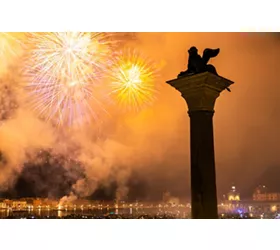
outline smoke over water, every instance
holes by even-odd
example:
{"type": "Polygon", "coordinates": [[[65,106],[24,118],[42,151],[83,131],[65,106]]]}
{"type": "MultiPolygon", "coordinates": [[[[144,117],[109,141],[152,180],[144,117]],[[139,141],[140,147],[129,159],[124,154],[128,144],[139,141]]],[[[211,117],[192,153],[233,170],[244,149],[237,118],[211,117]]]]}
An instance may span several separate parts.
{"type": "Polygon", "coordinates": [[[126,114],[118,112],[109,103],[107,108],[109,115],[98,123],[85,124],[82,128],[58,128],[39,118],[26,104],[28,97],[21,87],[25,83],[21,75],[22,53],[7,57],[0,72],[0,186],[1,192],[11,192],[18,196],[44,196],[60,198],[63,204],[79,198],[90,197],[101,188],[108,192],[113,189],[115,199],[136,199],[140,197],[148,199],[160,199],[163,191],[168,190],[177,197],[184,198],[189,197],[189,121],[186,104],[178,92],[164,82],[175,78],[179,72],[186,69],[188,48],[194,45],[198,47],[200,54],[205,47],[221,48],[220,55],[212,61],[219,74],[235,82],[231,93],[222,93],[217,102],[214,121],[215,127],[215,145],[218,189],[219,193],[226,192],[229,185],[233,182],[244,191],[251,185],[271,166],[279,166],[280,160],[278,151],[280,118],[276,108],[280,105],[279,97],[280,91],[278,75],[279,69],[280,39],[274,34],[221,33],[134,33],[132,38],[124,35],[126,41],[123,46],[131,46],[143,52],[162,66],[158,81],[159,91],[155,104],[136,114],[126,114]],[[138,179],[140,184],[132,185],[138,179]],[[143,195],[140,190],[146,190],[143,195]]]}

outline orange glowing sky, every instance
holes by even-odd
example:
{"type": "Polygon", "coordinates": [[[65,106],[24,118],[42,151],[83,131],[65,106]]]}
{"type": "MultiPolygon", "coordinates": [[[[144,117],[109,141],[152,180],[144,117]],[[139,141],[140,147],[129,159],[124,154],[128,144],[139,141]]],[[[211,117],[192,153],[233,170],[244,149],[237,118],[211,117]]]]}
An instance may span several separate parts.
{"type": "Polygon", "coordinates": [[[224,192],[233,181],[242,189],[247,189],[268,167],[280,164],[280,154],[278,153],[280,116],[277,111],[280,101],[279,97],[280,91],[278,75],[280,71],[279,57],[280,53],[280,40],[276,34],[239,33],[134,33],[135,39],[126,38],[124,45],[136,48],[158,62],[161,68],[158,80],[159,92],[153,105],[136,114],[118,112],[113,105],[107,107],[110,114],[99,124],[87,124],[82,129],[62,131],[38,119],[34,113],[25,105],[20,87],[23,83],[19,75],[15,73],[20,71],[21,56],[16,60],[11,56],[9,60],[9,68],[5,63],[0,72],[1,84],[9,84],[18,91],[19,108],[13,117],[0,126],[0,149],[5,153],[9,163],[1,166],[0,183],[3,188],[12,185],[16,177],[14,170],[20,175],[21,165],[26,159],[26,151],[31,152],[38,148],[53,148],[57,151],[67,155],[72,147],[77,147],[77,158],[84,162],[86,175],[92,185],[87,186],[93,190],[101,183],[105,183],[112,178],[110,174],[116,164],[123,166],[122,171],[115,177],[120,186],[126,187],[126,179],[135,171],[147,182],[153,193],[159,193],[167,189],[179,196],[185,196],[189,191],[189,121],[186,104],[178,92],[164,82],[176,77],[179,72],[186,69],[188,48],[195,45],[201,54],[205,47],[222,49],[220,54],[211,61],[220,75],[235,82],[231,89],[231,93],[223,92],[216,103],[214,119],[214,129],[218,191],[224,192]]]}

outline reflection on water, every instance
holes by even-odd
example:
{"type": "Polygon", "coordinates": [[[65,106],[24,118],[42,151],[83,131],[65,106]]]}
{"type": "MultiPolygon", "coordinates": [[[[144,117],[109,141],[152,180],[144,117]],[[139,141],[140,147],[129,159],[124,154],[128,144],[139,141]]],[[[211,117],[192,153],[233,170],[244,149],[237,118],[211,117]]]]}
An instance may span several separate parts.
{"type": "Polygon", "coordinates": [[[121,214],[139,215],[144,214],[155,215],[159,213],[163,213],[167,212],[169,213],[176,214],[182,218],[186,218],[187,214],[186,209],[179,208],[173,209],[167,209],[163,210],[156,208],[115,208],[117,209],[111,208],[103,208],[98,209],[84,209],[62,210],[52,210],[48,209],[44,210],[38,209],[22,211],[0,210],[0,218],[5,218],[14,215],[21,215],[20,217],[32,216],[37,217],[64,217],[70,215],[97,215],[114,214],[123,215],[121,214]]]}

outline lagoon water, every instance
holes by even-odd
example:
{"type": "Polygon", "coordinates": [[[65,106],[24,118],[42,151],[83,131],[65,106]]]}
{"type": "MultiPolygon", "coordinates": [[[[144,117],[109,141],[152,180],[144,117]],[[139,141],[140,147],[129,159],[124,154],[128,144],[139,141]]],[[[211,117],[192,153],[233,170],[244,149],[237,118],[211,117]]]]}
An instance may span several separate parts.
{"type": "Polygon", "coordinates": [[[107,214],[114,215],[126,215],[135,216],[145,214],[151,215],[166,214],[166,213],[171,214],[179,218],[187,218],[188,211],[184,208],[164,209],[164,210],[157,208],[117,208],[119,209],[111,208],[104,208],[102,209],[88,209],[80,210],[82,209],[72,210],[42,210],[38,209],[34,210],[19,211],[5,210],[0,210],[0,217],[1,219],[10,217],[23,218],[62,218],[66,216],[73,215],[78,215],[87,217],[88,216],[109,215],[107,214]]]}

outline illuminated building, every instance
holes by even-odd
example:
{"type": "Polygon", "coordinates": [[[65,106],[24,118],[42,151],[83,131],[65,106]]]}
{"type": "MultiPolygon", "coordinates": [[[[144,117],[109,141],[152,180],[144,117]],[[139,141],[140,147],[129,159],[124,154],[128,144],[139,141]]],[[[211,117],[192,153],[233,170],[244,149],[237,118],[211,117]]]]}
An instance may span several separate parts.
{"type": "Polygon", "coordinates": [[[54,207],[58,205],[59,201],[54,200],[50,199],[45,199],[44,201],[44,205],[50,207],[54,207]]]}
{"type": "Polygon", "coordinates": [[[163,203],[167,206],[173,206],[171,207],[177,206],[181,203],[180,202],[179,198],[175,197],[172,196],[170,192],[164,192],[163,195],[163,199],[162,197],[163,203]]]}
{"type": "Polygon", "coordinates": [[[236,187],[234,186],[232,186],[230,191],[227,196],[228,200],[231,201],[240,201],[240,194],[236,191],[236,187]]]}
{"type": "Polygon", "coordinates": [[[164,203],[168,203],[171,197],[171,193],[167,191],[168,192],[164,192],[163,195],[162,199],[164,203]]]}
{"type": "Polygon", "coordinates": [[[232,185],[230,190],[225,197],[226,197],[226,200],[223,201],[225,202],[224,204],[222,203],[219,207],[219,211],[226,212],[235,212],[239,209],[241,208],[242,204],[240,204],[240,194],[237,190],[235,185],[232,185]]]}
{"type": "Polygon", "coordinates": [[[20,200],[25,201],[26,201],[28,206],[34,205],[33,204],[33,202],[34,198],[23,198],[20,200]]]}
{"type": "Polygon", "coordinates": [[[12,208],[15,209],[20,209],[18,210],[25,209],[27,206],[27,202],[25,201],[13,201],[12,204],[12,208]]]}
{"type": "Polygon", "coordinates": [[[6,209],[7,207],[6,203],[2,202],[0,202],[0,209],[6,209]]]}
{"type": "Polygon", "coordinates": [[[33,202],[33,206],[36,207],[43,205],[42,204],[42,200],[40,199],[34,199],[33,202]]]}
{"type": "Polygon", "coordinates": [[[6,207],[12,207],[12,205],[13,201],[8,199],[6,199],[3,201],[6,205],[6,207]]]}
{"type": "Polygon", "coordinates": [[[254,193],[253,194],[253,200],[256,201],[280,201],[280,193],[274,192],[268,192],[268,190],[266,186],[265,185],[261,185],[256,188],[254,193]]]}

